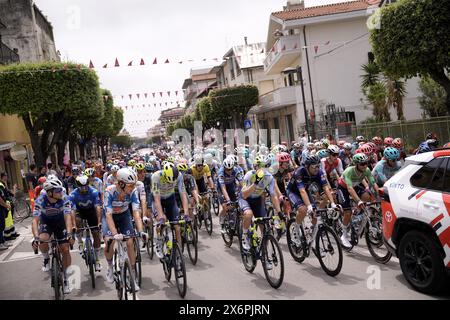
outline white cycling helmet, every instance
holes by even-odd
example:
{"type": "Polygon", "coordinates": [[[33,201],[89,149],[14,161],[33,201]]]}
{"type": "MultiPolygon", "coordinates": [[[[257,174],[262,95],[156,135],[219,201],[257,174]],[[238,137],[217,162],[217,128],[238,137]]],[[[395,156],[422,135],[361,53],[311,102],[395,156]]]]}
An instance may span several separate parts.
{"type": "Polygon", "coordinates": [[[128,168],[121,168],[117,173],[117,180],[128,184],[136,183],[137,181],[137,177],[136,173],[132,170],[128,168]]]}
{"type": "Polygon", "coordinates": [[[49,174],[46,178],[46,180],[59,180],[57,176],[53,174],[49,174]]]}
{"type": "Polygon", "coordinates": [[[212,154],[208,153],[204,155],[204,160],[206,164],[210,165],[212,164],[213,156],[212,154]]]}
{"type": "Polygon", "coordinates": [[[233,162],[236,163],[238,162],[238,158],[237,156],[233,154],[228,154],[230,155],[227,155],[226,159],[232,159],[233,162]]]}
{"type": "Polygon", "coordinates": [[[347,143],[344,144],[343,148],[347,150],[352,150],[353,146],[352,148],[352,144],[347,142],[347,143]]]}
{"type": "Polygon", "coordinates": [[[43,185],[43,187],[45,191],[49,191],[55,188],[63,188],[63,186],[62,182],[58,179],[48,179],[48,177],[46,181],[43,185]]]}
{"type": "Polygon", "coordinates": [[[337,145],[329,145],[327,149],[328,149],[329,152],[335,154],[339,154],[340,149],[339,148],[337,145]]]}
{"type": "Polygon", "coordinates": [[[120,167],[117,165],[113,165],[111,168],[111,172],[116,172],[120,170],[120,167]]]}
{"type": "Polygon", "coordinates": [[[234,167],[235,163],[231,157],[227,157],[223,162],[223,164],[224,168],[228,169],[232,169],[234,167]]]}
{"type": "Polygon", "coordinates": [[[203,155],[197,154],[195,155],[194,156],[194,163],[197,165],[204,164],[204,160],[202,156],[203,155]]]}

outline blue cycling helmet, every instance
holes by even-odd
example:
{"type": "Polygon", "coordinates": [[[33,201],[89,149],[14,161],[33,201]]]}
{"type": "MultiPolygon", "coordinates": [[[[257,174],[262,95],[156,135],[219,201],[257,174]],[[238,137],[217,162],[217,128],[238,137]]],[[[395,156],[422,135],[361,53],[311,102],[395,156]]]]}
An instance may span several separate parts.
{"type": "Polygon", "coordinates": [[[305,166],[320,164],[320,158],[316,155],[308,155],[305,160],[304,162],[305,166]]]}
{"type": "Polygon", "coordinates": [[[320,159],[325,158],[329,156],[329,151],[326,149],[322,149],[318,151],[317,154],[317,155],[320,159]]]}
{"type": "Polygon", "coordinates": [[[421,143],[419,146],[418,150],[417,150],[416,154],[419,154],[428,152],[432,151],[432,150],[428,144],[426,143],[421,143]]]}
{"type": "Polygon", "coordinates": [[[399,159],[398,158],[400,157],[400,153],[398,149],[391,147],[387,147],[384,151],[384,153],[383,154],[386,159],[394,161],[399,159]]]}
{"type": "Polygon", "coordinates": [[[148,162],[146,163],[145,164],[145,170],[146,172],[150,172],[154,171],[154,168],[152,164],[148,162]]]}
{"type": "Polygon", "coordinates": [[[113,165],[114,164],[111,163],[107,164],[106,168],[108,172],[112,170],[111,169],[113,165]]]}

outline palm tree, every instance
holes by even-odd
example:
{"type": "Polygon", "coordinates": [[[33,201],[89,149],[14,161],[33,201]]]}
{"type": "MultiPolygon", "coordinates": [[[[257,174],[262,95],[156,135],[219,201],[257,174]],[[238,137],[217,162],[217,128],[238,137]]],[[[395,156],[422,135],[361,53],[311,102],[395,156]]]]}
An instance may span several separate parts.
{"type": "Polygon", "coordinates": [[[405,82],[399,79],[395,79],[388,77],[386,78],[387,100],[387,109],[391,106],[395,108],[397,112],[397,120],[403,120],[405,119],[403,111],[403,100],[406,95],[405,82]]]}
{"type": "Polygon", "coordinates": [[[380,79],[380,70],[377,64],[373,62],[369,62],[366,64],[362,65],[362,69],[364,73],[361,77],[362,78],[361,87],[363,91],[369,87],[376,84],[380,79]]]}

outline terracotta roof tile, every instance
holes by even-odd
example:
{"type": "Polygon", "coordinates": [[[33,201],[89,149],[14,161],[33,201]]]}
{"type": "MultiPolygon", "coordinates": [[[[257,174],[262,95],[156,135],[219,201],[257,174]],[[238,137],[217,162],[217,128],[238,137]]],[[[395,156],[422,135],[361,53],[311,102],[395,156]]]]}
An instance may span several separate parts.
{"type": "Polygon", "coordinates": [[[378,4],[381,0],[359,0],[357,1],[345,2],[320,6],[297,9],[276,12],[272,13],[273,16],[285,21],[312,17],[328,15],[349,12],[367,9],[370,6],[378,4]]]}

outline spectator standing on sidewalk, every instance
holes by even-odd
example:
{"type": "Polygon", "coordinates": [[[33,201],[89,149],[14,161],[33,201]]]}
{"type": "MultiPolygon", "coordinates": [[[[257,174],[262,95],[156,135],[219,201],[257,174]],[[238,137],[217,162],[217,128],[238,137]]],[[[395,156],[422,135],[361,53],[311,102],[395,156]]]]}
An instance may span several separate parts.
{"type": "Polygon", "coordinates": [[[30,169],[29,173],[26,174],[25,177],[27,184],[28,190],[33,190],[37,187],[38,183],[38,178],[36,165],[35,164],[31,164],[29,169],[30,169]]]}
{"type": "Polygon", "coordinates": [[[19,235],[15,230],[14,224],[13,217],[14,208],[12,204],[15,190],[14,193],[8,189],[7,180],[7,174],[3,171],[0,175],[0,188],[4,188],[5,200],[7,202],[9,202],[9,206],[10,208],[7,213],[5,219],[4,240],[8,241],[11,240],[15,240],[19,235]]]}
{"type": "Polygon", "coordinates": [[[2,185],[4,184],[0,181],[0,251],[3,251],[9,248],[9,246],[6,242],[4,238],[5,222],[7,216],[9,211],[11,208],[10,204],[7,202],[6,187],[2,185]]]}

